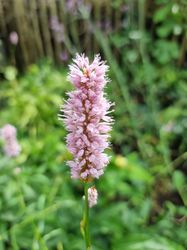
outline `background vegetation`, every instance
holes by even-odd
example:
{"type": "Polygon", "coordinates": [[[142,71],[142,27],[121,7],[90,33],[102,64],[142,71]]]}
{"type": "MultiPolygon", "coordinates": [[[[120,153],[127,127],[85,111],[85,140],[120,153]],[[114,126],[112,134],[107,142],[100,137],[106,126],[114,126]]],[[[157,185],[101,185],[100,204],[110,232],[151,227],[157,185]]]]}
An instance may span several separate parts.
{"type": "MultiPolygon", "coordinates": [[[[152,0],[133,1],[111,1],[107,3],[111,10],[104,15],[96,16],[105,7],[93,11],[91,1],[86,1],[87,5],[72,1],[66,1],[67,14],[73,18],[63,24],[68,33],[62,33],[66,37],[58,41],[54,36],[62,31],[61,22],[53,19],[53,37],[64,49],[60,52],[61,64],[53,64],[57,57],[38,58],[38,62],[31,64],[22,63],[23,53],[19,45],[23,42],[18,29],[16,32],[18,40],[11,40],[11,30],[7,33],[1,32],[1,57],[0,108],[1,112],[0,127],[9,122],[17,127],[19,141],[22,148],[21,154],[16,158],[7,158],[0,147],[0,249],[5,250],[50,250],[57,249],[80,250],[84,249],[84,243],[81,237],[79,224],[82,216],[82,201],[83,187],[79,181],[71,180],[66,160],[72,158],[65,146],[65,130],[57,118],[62,98],[66,98],[65,92],[71,89],[70,83],[66,81],[67,65],[75,51],[87,52],[91,58],[98,50],[110,66],[110,73],[111,82],[107,89],[110,100],[115,102],[114,118],[115,122],[111,138],[112,146],[108,153],[112,156],[111,162],[102,178],[95,182],[99,195],[98,205],[91,210],[91,231],[94,250],[187,250],[186,232],[187,228],[187,136],[187,69],[186,50],[187,4],[185,0],[152,0]],[[77,27],[81,22],[86,25],[83,34],[77,27]],[[94,40],[93,47],[89,47],[91,36],[94,40]],[[81,39],[88,42],[80,44],[81,39]],[[78,33],[70,33],[75,29],[78,33]]],[[[51,20],[48,20],[46,30],[51,29],[51,20]]],[[[53,49],[57,46],[52,42],[53,49]]]]}

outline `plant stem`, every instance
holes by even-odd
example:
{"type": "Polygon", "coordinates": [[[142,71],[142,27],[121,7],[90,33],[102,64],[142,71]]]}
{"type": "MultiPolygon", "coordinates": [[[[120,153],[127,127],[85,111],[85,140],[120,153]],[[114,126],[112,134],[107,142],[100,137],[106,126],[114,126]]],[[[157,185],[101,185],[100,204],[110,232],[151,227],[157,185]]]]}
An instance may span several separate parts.
{"type": "Polygon", "coordinates": [[[86,245],[86,250],[91,250],[91,242],[90,237],[89,222],[89,211],[88,196],[88,183],[85,183],[84,185],[85,201],[84,213],[83,217],[84,233],[84,237],[86,245]]]}

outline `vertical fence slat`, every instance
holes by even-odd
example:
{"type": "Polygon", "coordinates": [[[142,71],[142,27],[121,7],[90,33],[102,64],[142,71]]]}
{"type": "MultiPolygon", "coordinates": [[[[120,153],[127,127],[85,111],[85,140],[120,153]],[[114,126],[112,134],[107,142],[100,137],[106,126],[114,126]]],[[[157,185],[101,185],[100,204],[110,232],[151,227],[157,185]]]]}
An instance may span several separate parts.
{"type": "Polygon", "coordinates": [[[4,14],[3,5],[3,1],[1,0],[0,3],[0,29],[2,34],[4,35],[6,31],[6,26],[4,14]]]}
{"type": "MultiPolygon", "coordinates": [[[[57,62],[60,62],[60,54],[62,50],[61,45],[61,43],[57,40],[55,36],[57,35],[52,31],[53,36],[54,48],[54,52],[55,58],[57,62]]],[[[58,19],[58,16],[56,8],[56,1],[48,1],[49,15],[49,19],[54,18],[54,17],[58,19]]]]}
{"type": "Polygon", "coordinates": [[[43,48],[45,55],[46,56],[52,59],[54,59],[53,49],[52,47],[50,34],[49,27],[49,22],[47,12],[47,8],[46,4],[44,0],[37,0],[39,12],[39,21],[41,28],[41,33],[43,40],[43,48]]]}
{"type": "Polygon", "coordinates": [[[37,47],[35,37],[34,28],[31,21],[29,17],[30,17],[30,13],[31,13],[29,9],[29,4],[28,6],[29,1],[22,0],[21,3],[22,12],[21,19],[22,17],[22,22],[24,22],[24,31],[23,33],[26,45],[26,46],[28,53],[28,64],[35,62],[38,57],[37,51],[37,47]],[[35,48],[33,51],[33,47],[35,48]]]}
{"type": "Polygon", "coordinates": [[[29,57],[28,50],[26,44],[26,40],[25,31],[27,28],[26,29],[26,24],[24,18],[23,19],[24,13],[23,2],[22,0],[18,0],[16,1],[12,1],[13,5],[13,8],[15,16],[15,20],[19,36],[21,52],[22,54],[24,64],[27,65],[29,64],[29,57]]]}
{"type": "Polygon", "coordinates": [[[67,15],[67,11],[65,9],[65,0],[61,0],[60,2],[59,0],[59,15],[60,19],[64,26],[64,43],[62,47],[66,50],[71,54],[73,54],[74,51],[71,40],[69,38],[69,34],[68,27],[69,27],[68,23],[68,19],[69,17],[67,15]]]}
{"type": "Polygon", "coordinates": [[[35,41],[37,52],[38,57],[43,57],[44,55],[43,47],[41,37],[39,25],[37,10],[37,7],[36,0],[31,0],[33,1],[28,1],[29,7],[29,13],[28,15],[33,27],[33,40],[35,40],[35,41]]]}
{"type": "MultiPolygon", "coordinates": [[[[69,12],[66,8],[65,11],[65,12],[67,16],[68,22],[68,28],[69,28],[68,32],[70,35],[72,39],[73,44],[77,51],[82,52],[81,50],[80,43],[81,43],[80,38],[80,28],[78,22],[79,21],[76,15],[75,13],[74,15],[74,11],[78,11],[76,4],[75,6],[75,10],[73,11],[74,10],[69,10],[69,12]]],[[[66,1],[67,3],[67,0],[66,1]]]]}

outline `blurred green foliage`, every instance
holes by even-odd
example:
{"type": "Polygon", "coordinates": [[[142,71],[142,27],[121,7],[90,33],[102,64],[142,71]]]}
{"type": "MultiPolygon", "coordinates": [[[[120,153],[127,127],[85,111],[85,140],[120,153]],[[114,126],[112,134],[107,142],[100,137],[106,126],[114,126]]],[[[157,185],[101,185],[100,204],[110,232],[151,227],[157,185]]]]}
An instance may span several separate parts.
{"type": "MultiPolygon", "coordinates": [[[[44,63],[37,65],[31,65],[24,77],[17,77],[15,69],[11,67],[7,67],[4,74],[6,79],[1,84],[1,102],[3,106],[1,110],[1,126],[7,122],[15,125],[18,130],[18,137],[22,147],[22,154],[17,159],[9,159],[1,154],[0,169],[1,173],[0,178],[0,194],[1,198],[0,207],[0,227],[1,249],[64,249],[83,249],[84,245],[79,232],[79,224],[82,214],[81,196],[83,192],[81,183],[71,180],[69,172],[65,162],[70,156],[66,149],[64,142],[65,131],[57,119],[61,98],[69,88],[69,84],[66,80],[66,72],[56,69],[49,63],[44,63]]],[[[100,196],[98,206],[91,210],[91,227],[94,249],[150,249],[183,250],[186,243],[186,219],[187,212],[183,205],[182,198],[186,203],[186,180],[182,171],[178,170],[172,172],[172,178],[166,176],[164,171],[166,167],[163,162],[158,165],[156,151],[154,157],[155,165],[149,166],[147,162],[140,157],[138,150],[125,155],[112,153],[112,160],[103,177],[96,183],[100,196]],[[166,195],[175,195],[180,201],[174,202],[166,195]]],[[[114,128],[113,135],[114,148],[118,146],[118,129],[114,128]]],[[[130,139],[128,144],[120,146],[122,151],[131,146],[130,139]]],[[[168,140],[168,132],[163,132],[164,140],[168,140]]],[[[146,137],[152,137],[151,133],[147,130],[146,137]]]]}
{"type": "MultiPolygon", "coordinates": [[[[145,1],[139,0],[135,10],[134,5],[129,5],[129,19],[124,21],[125,28],[118,32],[113,31],[106,37],[99,28],[94,27],[93,32],[99,42],[103,57],[107,60],[110,66],[110,76],[112,80],[108,87],[109,99],[115,102],[114,116],[115,120],[112,136],[112,147],[109,152],[112,157],[111,162],[102,178],[95,182],[99,192],[99,198],[98,205],[91,210],[91,230],[93,246],[93,250],[183,250],[187,249],[186,231],[187,227],[187,179],[186,175],[187,157],[187,139],[186,135],[187,127],[187,75],[185,57],[185,50],[181,43],[186,37],[186,16],[184,12],[186,6],[185,1],[176,1],[160,0],[155,1],[154,11],[148,19],[149,23],[145,23],[150,13],[144,9],[145,1]],[[133,22],[131,17],[134,13],[138,13],[138,23],[133,22]]],[[[80,222],[82,215],[82,206],[81,199],[83,192],[82,184],[78,181],[71,180],[66,161],[71,157],[66,148],[65,143],[66,133],[62,125],[57,119],[59,105],[63,102],[61,98],[66,98],[65,92],[71,89],[70,84],[66,81],[67,69],[57,68],[47,60],[30,66],[24,74],[20,76],[15,68],[10,66],[4,67],[1,73],[0,97],[1,113],[0,127],[9,122],[18,128],[18,138],[22,148],[20,156],[14,159],[10,159],[4,156],[1,147],[0,172],[0,249],[4,250],[13,249],[51,250],[55,249],[82,250],[84,246],[80,231],[80,222]]],[[[115,1],[114,8],[118,8],[122,1],[115,1]]]]}

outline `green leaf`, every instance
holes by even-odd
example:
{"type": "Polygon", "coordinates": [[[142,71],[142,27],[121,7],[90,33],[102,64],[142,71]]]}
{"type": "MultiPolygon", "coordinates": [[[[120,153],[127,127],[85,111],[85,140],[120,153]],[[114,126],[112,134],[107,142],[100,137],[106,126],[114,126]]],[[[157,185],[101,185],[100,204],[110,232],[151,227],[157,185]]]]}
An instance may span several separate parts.
{"type": "Polygon", "coordinates": [[[183,189],[186,184],[187,183],[184,175],[181,171],[177,170],[173,173],[173,183],[177,190],[183,190],[183,189]]]}
{"type": "Polygon", "coordinates": [[[153,18],[155,22],[156,23],[160,22],[165,21],[168,15],[171,11],[171,7],[170,4],[165,4],[167,5],[163,6],[156,11],[153,18]]]}

